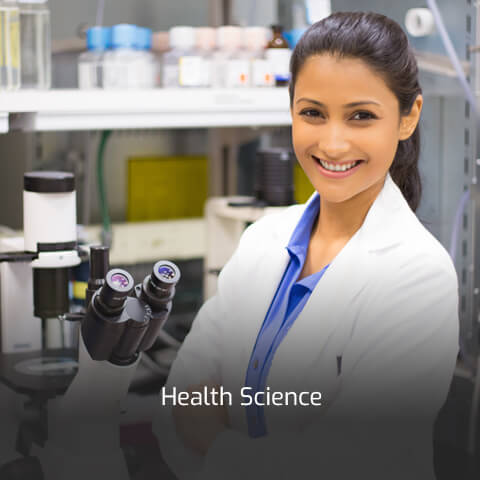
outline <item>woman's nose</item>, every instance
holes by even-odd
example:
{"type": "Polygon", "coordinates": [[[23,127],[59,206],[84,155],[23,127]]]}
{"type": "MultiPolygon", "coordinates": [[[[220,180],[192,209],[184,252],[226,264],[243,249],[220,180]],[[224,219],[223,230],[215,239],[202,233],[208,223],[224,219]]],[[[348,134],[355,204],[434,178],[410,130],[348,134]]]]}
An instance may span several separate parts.
{"type": "Polygon", "coordinates": [[[332,158],[332,159],[340,157],[346,154],[350,149],[350,143],[343,128],[341,127],[332,125],[332,126],[325,127],[320,138],[319,137],[318,146],[319,150],[323,152],[326,156],[332,158]]]}

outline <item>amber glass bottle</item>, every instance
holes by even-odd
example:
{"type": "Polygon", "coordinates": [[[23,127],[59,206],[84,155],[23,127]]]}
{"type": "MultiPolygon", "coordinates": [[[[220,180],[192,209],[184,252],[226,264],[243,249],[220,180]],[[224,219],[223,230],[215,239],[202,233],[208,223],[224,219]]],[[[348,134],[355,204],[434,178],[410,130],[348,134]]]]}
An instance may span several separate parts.
{"type": "Polygon", "coordinates": [[[290,75],[289,70],[289,64],[291,55],[291,51],[287,42],[282,34],[283,30],[283,27],[279,25],[272,25],[273,37],[267,46],[266,57],[271,63],[275,78],[275,82],[276,86],[284,86],[288,85],[290,75]]]}

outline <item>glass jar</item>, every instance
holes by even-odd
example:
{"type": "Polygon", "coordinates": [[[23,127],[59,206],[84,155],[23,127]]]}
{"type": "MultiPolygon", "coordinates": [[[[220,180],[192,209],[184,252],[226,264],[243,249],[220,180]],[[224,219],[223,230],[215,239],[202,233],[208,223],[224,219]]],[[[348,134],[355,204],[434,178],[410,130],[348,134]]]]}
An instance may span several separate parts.
{"type": "Polygon", "coordinates": [[[19,0],[20,14],[20,33],[21,55],[21,89],[48,89],[51,85],[51,42],[50,19],[50,12],[48,7],[47,0],[19,0]]]}

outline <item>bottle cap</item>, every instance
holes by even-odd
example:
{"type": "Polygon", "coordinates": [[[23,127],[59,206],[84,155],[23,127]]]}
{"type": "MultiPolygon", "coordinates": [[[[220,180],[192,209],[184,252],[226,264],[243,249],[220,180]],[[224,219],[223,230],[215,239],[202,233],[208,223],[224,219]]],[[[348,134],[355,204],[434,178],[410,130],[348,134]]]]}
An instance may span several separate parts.
{"type": "Polygon", "coordinates": [[[88,50],[104,51],[109,47],[110,41],[110,28],[106,27],[95,26],[88,29],[86,33],[87,41],[87,46],[88,50]]]}
{"type": "Polygon", "coordinates": [[[120,24],[112,27],[112,46],[114,49],[125,48],[134,48],[135,46],[137,34],[137,28],[135,25],[125,24],[120,24]]]}
{"type": "Polygon", "coordinates": [[[196,44],[197,48],[204,50],[212,50],[215,48],[216,40],[216,33],[214,28],[208,27],[200,27],[196,29],[196,44]]]}
{"type": "Polygon", "coordinates": [[[247,27],[243,29],[244,39],[244,46],[250,50],[258,50],[265,49],[267,45],[269,40],[268,35],[268,29],[261,27],[247,27]]]}
{"type": "Polygon", "coordinates": [[[152,50],[162,53],[168,51],[169,47],[169,33],[165,31],[159,31],[161,32],[157,32],[153,33],[152,38],[152,50]]]}
{"type": "Polygon", "coordinates": [[[151,50],[152,46],[152,30],[147,28],[141,27],[137,27],[136,44],[136,48],[140,50],[151,50]]]}
{"type": "Polygon", "coordinates": [[[242,45],[242,28],[234,26],[222,26],[217,29],[217,45],[222,49],[229,50],[233,50],[240,49],[242,45]]]}
{"type": "Polygon", "coordinates": [[[195,30],[193,27],[185,26],[178,26],[170,29],[169,34],[169,44],[171,48],[182,48],[187,49],[195,47],[195,30]]]}

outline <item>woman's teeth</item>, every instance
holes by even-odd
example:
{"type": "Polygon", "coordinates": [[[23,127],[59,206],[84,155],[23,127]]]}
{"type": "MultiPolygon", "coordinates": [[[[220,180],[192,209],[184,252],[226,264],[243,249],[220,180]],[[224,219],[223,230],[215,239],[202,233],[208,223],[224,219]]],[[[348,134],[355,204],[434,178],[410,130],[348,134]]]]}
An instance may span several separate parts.
{"type": "Polygon", "coordinates": [[[324,168],[330,171],[336,171],[343,172],[348,170],[356,166],[359,162],[360,161],[355,161],[350,163],[339,165],[341,164],[335,164],[327,162],[318,158],[314,157],[316,161],[318,161],[322,166],[324,168]]]}

